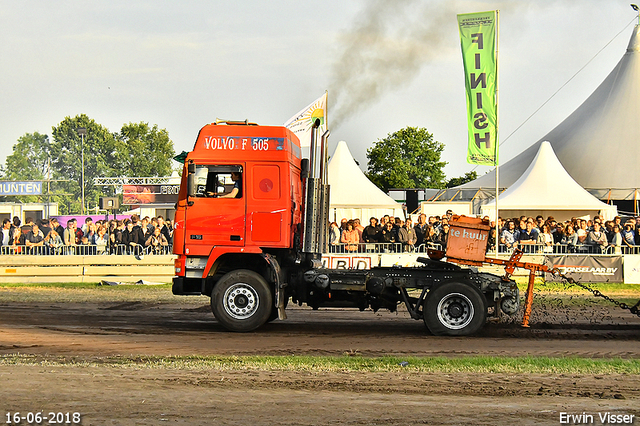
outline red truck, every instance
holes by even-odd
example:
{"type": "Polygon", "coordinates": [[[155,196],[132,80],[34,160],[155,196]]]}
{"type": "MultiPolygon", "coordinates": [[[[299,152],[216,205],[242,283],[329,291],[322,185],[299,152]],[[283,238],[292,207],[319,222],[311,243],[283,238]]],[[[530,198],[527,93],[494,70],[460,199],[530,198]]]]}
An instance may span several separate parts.
{"type": "Polygon", "coordinates": [[[246,122],[223,122],[206,125],[200,131],[193,149],[186,157],[175,217],[174,233],[175,273],[172,290],[175,295],[210,295],[212,312],[219,323],[228,330],[242,332],[251,331],[272,320],[286,318],[285,307],[289,301],[314,308],[335,306],[394,311],[403,303],[413,319],[422,319],[429,330],[435,335],[469,335],[481,329],[489,316],[514,315],[519,307],[518,289],[512,280],[440,260],[425,257],[417,258],[422,267],[374,267],[365,270],[329,269],[322,266],[322,253],[326,253],[329,193],[327,178],[327,133],[316,135],[317,122],[312,131],[309,159],[303,159],[299,140],[288,128],[277,126],[260,126],[246,122]]]}

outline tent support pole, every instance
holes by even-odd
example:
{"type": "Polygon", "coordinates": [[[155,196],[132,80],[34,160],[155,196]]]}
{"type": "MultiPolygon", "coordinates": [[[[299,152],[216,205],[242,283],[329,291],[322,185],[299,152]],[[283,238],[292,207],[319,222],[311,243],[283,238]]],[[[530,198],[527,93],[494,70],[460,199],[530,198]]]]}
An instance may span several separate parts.
{"type": "Polygon", "coordinates": [[[446,192],[446,190],[442,190],[434,199],[431,200],[429,200],[434,202],[438,200],[438,198],[446,192]]]}
{"type": "Polygon", "coordinates": [[[496,130],[495,153],[495,163],[496,167],[495,172],[496,181],[495,196],[495,250],[497,255],[500,238],[498,216],[499,218],[499,206],[498,202],[499,198],[499,126],[499,61],[499,10],[496,10],[496,50],[495,54],[496,62],[496,85],[495,92],[496,100],[495,104],[496,112],[496,130]]]}

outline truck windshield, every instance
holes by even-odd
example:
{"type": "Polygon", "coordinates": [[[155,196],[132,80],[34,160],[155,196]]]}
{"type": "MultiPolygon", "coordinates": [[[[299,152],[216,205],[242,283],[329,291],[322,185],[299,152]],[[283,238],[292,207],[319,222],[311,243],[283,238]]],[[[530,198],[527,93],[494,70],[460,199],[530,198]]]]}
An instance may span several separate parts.
{"type": "Polygon", "coordinates": [[[237,198],[242,198],[242,166],[202,165],[196,165],[195,180],[197,197],[237,198]]]}

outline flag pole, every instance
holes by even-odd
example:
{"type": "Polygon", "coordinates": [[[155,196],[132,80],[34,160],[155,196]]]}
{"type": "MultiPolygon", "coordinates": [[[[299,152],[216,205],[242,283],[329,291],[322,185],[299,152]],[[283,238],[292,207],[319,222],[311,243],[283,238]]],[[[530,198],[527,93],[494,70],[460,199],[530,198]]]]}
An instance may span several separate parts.
{"type": "Polygon", "coordinates": [[[499,51],[499,10],[496,10],[496,60],[496,105],[496,130],[495,153],[495,159],[496,171],[495,175],[496,179],[495,215],[495,225],[496,233],[495,240],[496,254],[498,253],[499,241],[500,241],[499,228],[499,206],[498,202],[499,196],[499,122],[499,65],[498,57],[499,51]]]}

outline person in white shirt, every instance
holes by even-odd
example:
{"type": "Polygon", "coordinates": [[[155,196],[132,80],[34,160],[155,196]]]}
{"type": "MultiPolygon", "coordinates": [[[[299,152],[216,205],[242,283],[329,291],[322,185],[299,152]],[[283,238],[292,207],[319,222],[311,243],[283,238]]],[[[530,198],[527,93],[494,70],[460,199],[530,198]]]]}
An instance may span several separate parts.
{"type": "Polygon", "coordinates": [[[6,246],[10,245],[13,241],[12,223],[10,219],[4,219],[2,228],[2,232],[0,236],[0,245],[2,246],[6,246]]]}

